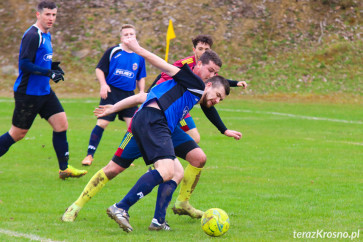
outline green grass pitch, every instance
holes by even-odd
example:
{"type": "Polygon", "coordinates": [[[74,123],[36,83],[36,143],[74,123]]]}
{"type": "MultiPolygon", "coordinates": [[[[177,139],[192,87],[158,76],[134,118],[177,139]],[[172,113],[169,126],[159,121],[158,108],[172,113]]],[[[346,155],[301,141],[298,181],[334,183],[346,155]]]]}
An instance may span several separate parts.
{"type": "MultiPolygon", "coordinates": [[[[363,227],[363,208],[362,204],[363,190],[363,115],[362,106],[351,104],[315,103],[292,103],[242,99],[223,101],[217,108],[227,127],[244,133],[242,140],[236,141],[220,134],[204,116],[199,107],[191,111],[201,135],[201,146],[209,159],[190,201],[195,207],[205,210],[213,207],[222,208],[229,214],[231,225],[229,231],[219,239],[227,241],[289,241],[294,239],[294,232],[313,232],[319,230],[326,232],[356,232],[363,227]]],[[[124,122],[112,122],[105,132],[92,166],[88,168],[89,173],[85,177],[63,181],[58,178],[58,167],[51,139],[51,128],[47,122],[37,118],[26,138],[13,146],[6,155],[0,158],[0,241],[27,241],[31,239],[65,241],[205,241],[215,240],[202,232],[199,221],[188,217],[174,215],[170,209],[178,193],[177,189],[167,213],[167,219],[173,231],[151,232],[147,230],[153,216],[156,197],[156,189],[129,210],[134,231],[127,235],[106,214],[107,207],[121,199],[147,168],[141,158],[135,162],[136,166],[129,169],[107,184],[104,189],[85,206],[74,223],[63,223],[60,219],[64,211],[79,195],[90,178],[111,159],[125,132],[124,122]]],[[[92,112],[98,103],[98,99],[61,99],[69,120],[68,138],[70,149],[70,163],[79,169],[86,152],[90,133],[96,122],[92,112]]],[[[0,98],[0,134],[5,133],[10,127],[14,104],[11,98],[0,98]]]]}

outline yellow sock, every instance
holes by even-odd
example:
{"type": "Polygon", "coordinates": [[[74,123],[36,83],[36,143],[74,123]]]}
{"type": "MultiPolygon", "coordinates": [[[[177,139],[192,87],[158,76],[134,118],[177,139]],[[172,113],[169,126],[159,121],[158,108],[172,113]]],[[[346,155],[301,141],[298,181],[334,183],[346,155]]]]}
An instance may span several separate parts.
{"type": "Polygon", "coordinates": [[[80,207],[82,207],[93,197],[102,189],[109,180],[102,169],[101,169],[94,175],[88,183],[79,197],[76,201],[75,204],[80,207]]]}
{"type": "Polygon", "coordinates": [[[184,172],[184,176],[182,181],[181,184],[179,194],[177,200],[178,201],[188,201],[198,182],[200,177],[201,172],[203,168],[198,168],[188,164],[184,172]]]}

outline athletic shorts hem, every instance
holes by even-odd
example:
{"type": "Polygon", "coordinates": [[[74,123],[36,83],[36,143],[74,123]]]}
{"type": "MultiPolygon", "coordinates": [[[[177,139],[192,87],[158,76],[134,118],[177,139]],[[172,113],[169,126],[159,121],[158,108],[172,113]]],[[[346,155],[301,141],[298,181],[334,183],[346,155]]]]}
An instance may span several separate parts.
{"type": "Polygon", "coordinates": [[[172,156],[168,155],[170,156],[161,156],[153,159],[149,161],[145,161],[145,164],[148,165],[154,164],[156,161],[164,159],[170,159],[174,160],[176,157],[177,156],[172,156]]]}
{"type": "Polygon", "coordinates": [[[126,169],[133,163],[134,159],[124,159],[117,156],[115,154],[112,159],[112,161],[121,167],[126,169]]]}

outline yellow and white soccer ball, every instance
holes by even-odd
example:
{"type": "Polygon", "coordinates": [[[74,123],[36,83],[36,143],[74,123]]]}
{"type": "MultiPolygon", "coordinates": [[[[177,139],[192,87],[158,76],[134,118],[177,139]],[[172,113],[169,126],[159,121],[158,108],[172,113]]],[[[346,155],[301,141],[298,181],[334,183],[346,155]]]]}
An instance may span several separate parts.
{"type": "Polygon", "coordinates": [[[208,210],[207,210],[202,217],[201,222],[201,226],[204,232],[210,236],[216,237],[220,236],[224,234],[228,231],[230,224],[229,218],[227,214],[224,210],[217,208],[212,208],[208,210]]]}

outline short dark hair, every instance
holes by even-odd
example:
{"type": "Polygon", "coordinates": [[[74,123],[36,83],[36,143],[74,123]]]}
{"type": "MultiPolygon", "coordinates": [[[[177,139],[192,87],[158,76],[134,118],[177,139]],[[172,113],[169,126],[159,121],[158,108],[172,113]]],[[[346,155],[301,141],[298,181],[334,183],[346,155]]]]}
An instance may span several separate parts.
{"type": "Polygon", "coordinates": [[[40,12],[42,12],[44,8],[50,9],[54,9],[58,7],[57,6],[53,1],[43,1],[39,3],[37,7],[37,11],[40,12]]]}
{"type": "Polygon", "coordinates": [[[230,86],[228,81],[223,77],[219,75],[218,76],[214,76],[208,79],[205,83],[207,83],[211,82],[213,87],[219,86],[223,86],[226,94],[226,96],[228,96],[230,92],[230,86]]]}
{"type": "Polygon", "coordinates": [[[197,35],[196,37],[192,39],[192,42],[195,49],[196,47],[199,42],[207,44],[208,44],[211,48],[213,44],[213,40],[211,36],[207,35],[197,35]]]}
{"type": "Polygon", "coordinates": [[[124,24],[121,26],[120,33],[121,33],[123,29],[131,28],[135,30],[135,34],[136,33],[136,29],[134,25],[130,24],[124,24]]]}
{"type": "Polygon", "coordinates": [[[199,60],[200,62],[201,60],[202,64],[208,64],[210,60],[211,61],[214,62],[217,66],[222,67],[222,61],[217,54],[217,53],[212,50],[206,50],[201,56],[199,60]]]}

